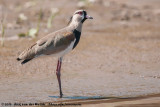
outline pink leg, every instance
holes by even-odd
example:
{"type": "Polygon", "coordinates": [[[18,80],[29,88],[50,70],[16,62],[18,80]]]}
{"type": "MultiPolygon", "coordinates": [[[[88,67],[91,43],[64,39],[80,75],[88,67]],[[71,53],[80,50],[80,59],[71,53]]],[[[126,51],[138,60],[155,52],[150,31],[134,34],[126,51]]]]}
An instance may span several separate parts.
{"type": "Polygon", "coordinates": [[[61,82],[61,77],[60,79],[61,73],[60,75],[62,61],[62,57],[61,56],[58,60],[56,72],[57,77],[59,86],[60,94],[60,98],[62,98],[63,94],[62,95],[61,82]]]}

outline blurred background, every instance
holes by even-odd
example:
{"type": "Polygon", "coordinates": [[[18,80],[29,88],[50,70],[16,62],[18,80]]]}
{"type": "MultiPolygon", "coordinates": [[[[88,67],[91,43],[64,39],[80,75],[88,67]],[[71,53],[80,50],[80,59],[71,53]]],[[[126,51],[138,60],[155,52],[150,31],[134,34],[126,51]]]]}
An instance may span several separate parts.
{"type": "MultiPolygon", "coordinates": [[[[70,17],[71,17],[75,10],[80,9],[84,9],[88,11],[88,14],[90,14],[96,19],[93,21],[87,21],[84,26],[90,26],[84,28],[85,33],[88,29],[91,33],[97,33],[95,32],[101,33],[115,33],[118,31],[114,28],[114,32],[112,30],[112,28],[116,27],[121,29],[126,28],[126,29],[130,27],[134,28],[135,27],[142,27],[143,24],[143,29],[147,29],[147,26],[152,25],[155,29],[159,27],[160,14],[159,5],[159,0],[118,0],[75,0],[69,1],[61,0],[63,1],[53,0],[47,0],[43,1],[39,0],[22,0],[24,1],[16,0],[12,1],[8,0],[1,0],[0,3],[0,17],[2,22],[3,20],[3,24],[5,28],[5,35],[6,37],[10,37],[17,36],[21,37],[25,36],[29,36],[33,37],[36,36],[40,36],[48,33],[63,27],[67,25],[68,22],[70,17]],[[38,30],[37,32],[37,28],[38,26],[38,30]]],[[[120,36],[120,33],[115,34],[120,36]]]]}
{"type": "Polygon", "coordinates": [[[88,20],[83,24],[82,37],[79,44],[75,50],[67,55],[65,56],[62,68],[62,86],[65,90],[64,93],[71,95],[100,96],[133,96],[153,94],[160,93],[160,35],[160,0],[0,0],[0,19],[1,23],[0,38],[0,80],[3,82],[0,86],[0,91],[2,92],[6,89],[6,94],[1,93],[0,101],[13,101],[16,97],[16,101],[42,101],[52,101],[52,99],[47,97],[54,94],[58,96],[58,86],[55,74],[56,65],[57,59],[52,57],[40,58],[34,60],[22,66],[19,62],[16,61],[16,57],[26,48],[34,43],[39,39],[47,34],[67,26],[68,21],[74,12],[79,9],[83,9],[87,11],[88,14],[94,18],[93,20],[88,20]],[[8,93],[12,93],[11,97],[7,97],[8,93]],[[25,88],[29,86],[30,92],[25,88]],[[17,97],[18,92],[22,94],[17,97]],[[16,91],[13,87],[17,87],[16,91]]]}

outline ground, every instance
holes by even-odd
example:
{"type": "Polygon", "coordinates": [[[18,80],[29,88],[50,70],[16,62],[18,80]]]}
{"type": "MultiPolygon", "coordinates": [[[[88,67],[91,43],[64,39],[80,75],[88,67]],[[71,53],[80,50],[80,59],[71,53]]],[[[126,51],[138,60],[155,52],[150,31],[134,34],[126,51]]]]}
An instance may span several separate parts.
{"type": "Polygon", "coordinates": [[[153,106],[157,107],[160,103],[160,48],[160,1],[158,0],[110,0],[96,0],[95,3],[89,3],[82,7],[78,6],[78,0],[69,1],[61,0],[47,0],[43,1],[37,0],[16,0],[12,1],[6,0],[0,0],[1,17],[6,16],[4,22],[6,30],[5,31],[5,38],[4,47],[0,46],[0,93],[0,103],[16,103],[14,102],[23,103],[43,103],[48,104],[49,102],[58,103],[79,103],[83,106],[105,106],[132,107],[139,106],[153,106]],[[59,94],[58,84],[55,72],[56,68],[57,58],[50,56],[43,56],[33,60],[23,65],[16,61],[17,56],[26,48],[34,43],[39,39],[49,33],[65,27],[67,24],[69,19],[73,12],[80,8],[87,10],[88,14],[94,18],[93,20],[88,20],[84,23],[81,40],[76,48],[70,53],[64,57],[62,68],[62,88],[64,95],[63,99],[58,98],[59,94]],[[40,32],[36,38],[26,37],[18,38],[17,34],[27,32],[29,28],[36,27],[38,18],[38,14],[41,9],[43,17],[40,23],[40,32]],[[54,19],[52,23],[53,24],[51,28],[46,27],[47,20],[50,15],[50,8],[57,8],[61,11],[54,19]],[[28,19],[21,22],[17,21],[19,13],[23,13],[28,19]]]}

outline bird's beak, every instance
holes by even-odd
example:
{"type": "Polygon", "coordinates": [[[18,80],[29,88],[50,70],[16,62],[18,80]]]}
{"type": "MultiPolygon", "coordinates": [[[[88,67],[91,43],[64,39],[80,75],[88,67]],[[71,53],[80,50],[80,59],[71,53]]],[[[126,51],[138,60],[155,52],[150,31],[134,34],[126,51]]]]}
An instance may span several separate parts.
{"type": "Polygon", "coordinates": [[[88,15],[86,15],[86,18],[88,19],[92,19],[94,18],[88,15]]]}

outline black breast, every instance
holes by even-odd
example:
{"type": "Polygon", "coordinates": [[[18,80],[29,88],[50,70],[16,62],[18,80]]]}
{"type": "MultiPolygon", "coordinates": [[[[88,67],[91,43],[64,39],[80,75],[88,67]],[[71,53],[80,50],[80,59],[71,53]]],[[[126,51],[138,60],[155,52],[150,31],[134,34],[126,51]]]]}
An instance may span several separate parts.
{"type": "Polygon", "coordinates": [[[73,49],[76,47],[80,39],[81,33],[82,32],[80,32],[75,29],[73,32],[75,36],[76,40],[74,44],[73,49]]]}

